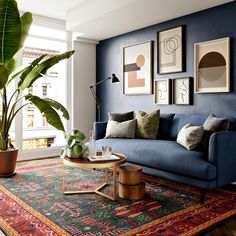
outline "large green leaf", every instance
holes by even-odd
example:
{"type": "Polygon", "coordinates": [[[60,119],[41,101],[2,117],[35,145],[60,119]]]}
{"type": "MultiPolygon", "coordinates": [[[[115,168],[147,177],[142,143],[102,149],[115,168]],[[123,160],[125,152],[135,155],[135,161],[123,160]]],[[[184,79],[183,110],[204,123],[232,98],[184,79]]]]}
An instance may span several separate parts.
{"type": "Polygon", "coordinates": [[[5,66],[1,64],[0,65],[0,89],[1,89],[6,85],[8,78],[8,72],[5,66]]]}
{"type": "Polygon", "coordinates": [[[20,87],[22,83],[23,83],[25,79],[29,74],[42,60],[46,55],[47,54],[44,54],[34,60],[21,75],[20,78],[18,85],[18,87],[20,87]]]}
{"type": "Polygon", "coordinates": [[[21,39],[18,50],[22,47],[23,47],[24,42],[28,35],[29,30],[32,23],[33,22],[32,15],[30,12],[27,12],[23,14],[20,19],[21,19],[22,28],[21,35],[21,39]]]}
{"type": "Polygon", "coordinates": [[[65,131],[64,127],[59,115],[57,113],[50,105],[50,104],[46,102],[46,101],[38,97],[31,94],[27,94],[25,97],[25,99],[29,101],[33,104],[39,109],[42,114],[44,114],[47,121],[50,124],[54,127],[59,130],[65,131]]]}
{"type": "Polygon", "coordinates": [[[47,99],[43,99],[54,108],[59,111],[62,112],[63,117],[68,120],[69,120],[69,114],[67,110],[63,105],[56,101],[52,99],[46,98],[47,99]]]}
{"type": "Polygon", "coordinates": [[[22,91],[23,90],[26,88],[31,87],[34,82],[40,77],[43,75],[41,74],[45,74],[49,68],[58,63],[58,62],[67,58],[67,59],[69,58],[73,55],[74,51],[69,51],[62,54],[57,55],[50,58],[37,65],[26,77],[23,82],[19,87],[22,91]]]}
{"type": "Polygon", "coordinates": [[[0,0],[0,63],[4,63],[12,58],[18,50],[21,40],[21,32],[22,28],[21,21],[16,1],[14,0],[0,0]]]}
{"type": "Polygon", "coordinates": [[[16,60],[17,59],[13,58],[9,60],[5,63],[5,65],[8,71],[8,74],[10,74],[15,70],[16,66],[16,60]]]}
{"type": "Polygon", "coordinates": [[[21,75],[25,70],[28,70],[26,69],[30,66],[23,67],[23,66],[19,68],[18,68],[12,72],[9,76],[7,84],[8,84],[17,77],[21,75]]]}

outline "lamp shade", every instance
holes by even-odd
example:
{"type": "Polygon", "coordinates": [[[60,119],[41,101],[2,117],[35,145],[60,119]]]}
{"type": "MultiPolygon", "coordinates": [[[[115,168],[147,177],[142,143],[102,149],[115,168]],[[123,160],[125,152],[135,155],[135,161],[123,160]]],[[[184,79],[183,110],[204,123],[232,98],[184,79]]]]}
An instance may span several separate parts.
{"type": "Polygon", "coordinates": [[[112,83],[116,83],[120,82],[118,78],[117,78],[115,74],[113,74],[112,73],[111,80],[112,83]]]}

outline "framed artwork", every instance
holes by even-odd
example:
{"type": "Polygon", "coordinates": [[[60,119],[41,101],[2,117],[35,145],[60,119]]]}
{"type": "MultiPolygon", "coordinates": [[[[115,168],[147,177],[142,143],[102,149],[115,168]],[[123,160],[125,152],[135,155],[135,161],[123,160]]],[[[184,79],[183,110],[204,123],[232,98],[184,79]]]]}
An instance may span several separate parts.
{"type": "Polygon", "coordinates": [[[156,79],[158,80],[154,80],[154,104],[163,105],[167,105],[171,103],[171,80],[169,79],[156,79]]]}
{"type": "Polygon", "coordinates": [[[185,78],[177,78],[172,80],[173,82],[173,104],[180,105],[190,105],[190,97],[191,89],[190,82],[191,82],[189,77],[185,78]]]}
{"type": "Polygon", "coordinates": [[[160,74],[172,73],[177,72],[183,72],[184,68],[184,62],[183,58],[184,50],[184,35],[183,26],[179,26],[179,27],[174,28],[163,31],[157,33],[157,51],[158,49],[157,58],[157,62],[158,60],[157,67],[157,72],[160,74]]]}
{"type": "Polygon", "coordinates": [[[231,38],[228,37],[219,39],[195,44],[194,47],[195,61],[194,65],[195,83],[195,93],[209,93],[226,92],[230,92],[230,39],[231,38]]]}
{"type": "Polygon", "coordinates": [[[153,57],[152,53],[153,49],[153,41],[149,41],[141,43],[134,45],[128,46],[123,48],[123,95],[139,95],[152,94],[153,69],[153,57]]]}

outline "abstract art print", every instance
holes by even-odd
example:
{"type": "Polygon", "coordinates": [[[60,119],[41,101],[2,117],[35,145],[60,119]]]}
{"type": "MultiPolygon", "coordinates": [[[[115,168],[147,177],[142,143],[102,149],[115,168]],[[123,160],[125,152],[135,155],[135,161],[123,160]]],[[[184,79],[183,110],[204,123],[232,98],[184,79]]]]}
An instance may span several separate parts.
{"type": "Polygon", "coordinates": [[[180,105],[189,105],[190,103],[190,78],[188,77],[186,78],[179,78],[173,79],[173,104],[180,105]]]}
{"type": "Polygon", "coordinates": [[[148,94],[152,94],[152,68],[153,60],[152,53],[153,41],[148,41],[134,45],[128,46],[123,48],[123,91],[124,95],[136,95],[138,94],[143,95],[148,94]]]}
{"type": "Polygon", "coordinates": [[[200,43],[196,43],[194,48],[195,58],[195,93],[207,93],[226,92],[230,92],[230,39],[231,38],[228,37],[219,39],[200,43]]]}
{"type": "Polygon", "coordinates": [[[183,70],[183,26],[180,26],[175,28],[163,31],[157,33],[157,38],[158,46],[157,48],[158,52],[157,54],[158,66],[157,70],[159,74],[171,73],[178,72],[182,72],[183,70]]]}
{"type": "Polygon", "coordinates": [[[171,103],[171,80],[169,79],[159,79],[154,81],[154,104],[161,105],[167,105],[171,103]]]}

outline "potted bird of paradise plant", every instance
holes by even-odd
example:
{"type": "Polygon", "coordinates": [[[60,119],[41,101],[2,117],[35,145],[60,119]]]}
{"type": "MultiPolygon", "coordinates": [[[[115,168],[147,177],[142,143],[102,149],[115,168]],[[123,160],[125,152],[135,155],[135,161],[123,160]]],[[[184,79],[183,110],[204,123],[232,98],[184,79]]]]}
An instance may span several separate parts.
{"type": "Polygon", "coordinates": [[[46,54],[39,57],[26,67],[16,70],[16,63],[15,56],[23,46],[24,42],[28,35],[29,30],[32,23],[32,14],[29,12],[20,15],[16,0],[0,0],[0,96],[0,161],[0,177],[7,177],[12,175],[15,173],[15,169],[18,149],[13,146],[10,140],[9,131],[16,114],[27,104],[31,103],[44,115],[48,123],[57,129],[65,132],[65,130],[59,113],[61,112],[65,119],[69,119],[69,114],[65,107],[57,101],[47,98],[43,98],[30,94],[22,93],[29,88],[41,77],[47,72],[47,70],[62,60],[70,58],[73,55],[74,51],[70,51],[50,57],[48,58],[46,54]],[[9,84],[17,79],[17,85],[14,92],[9,95],[9,84]],[[27,103],[21,105],[24,98],[27,103]]]}

